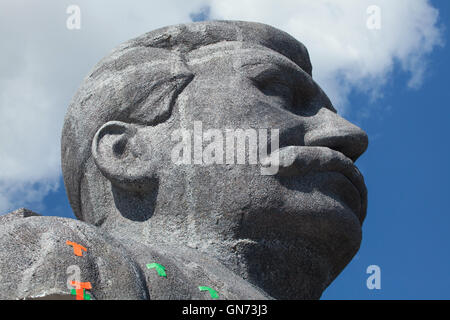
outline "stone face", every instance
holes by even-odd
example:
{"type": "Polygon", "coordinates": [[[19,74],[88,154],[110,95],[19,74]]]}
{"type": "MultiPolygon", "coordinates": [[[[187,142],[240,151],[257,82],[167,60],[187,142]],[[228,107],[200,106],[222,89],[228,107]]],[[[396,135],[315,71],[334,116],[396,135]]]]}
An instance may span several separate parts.
{"type": "Polygon", "coordinates": [[[198,290],[198,286],[208,286],[218,291],[220,299],[317,299],[357,252],[361,239],[361,226],[366,215],[367,193],[362,175],[353,163],[367,148],[367,134],[338,115],[329,99],[312,78],[312,68],[306,48],[288,34],[269,26],[257,23],[233,21],[211,21],[166,27],[150,32],[119,46],[99,62],[81,84],[68,109],[62,135],[62,167],[67,194],[75,214],[81,221],[44,217],[21,218],[20,214],[0,223],[1,243],[9,249],[3,250],[0,265],[2,276],[10,279],[2,289],[6,298],[19,298],[64,296],[67,266],[78,263],[86,280],[93,283],[92,295],[96,299],[206,299],[208,294],[198,290]],[[246,154],[243,164],[228,156],[226,134],[240,131],[250,134],[249,140],[235,151],[246,154]],[[74,256],[65,244],[67,236],[89,248],[87,257],[74,256]],[[155,270],[145,268],[150,262],[165,265],[167,277],[160,277],[155,270]],[[272,153],[264,153],[265,142],[261,140],[266,131],[272,153]],[[274,172],[266,174],[267,165],[274,165],[275,154],[280,160],[274,172]],[[175,159],[181,149],[187,157],[182,165],[175,159]],[[252,150],[251,136],[254,132],[259,144],[252,150]],[[249,163],[254,154],[257,162],[249,163]]]}

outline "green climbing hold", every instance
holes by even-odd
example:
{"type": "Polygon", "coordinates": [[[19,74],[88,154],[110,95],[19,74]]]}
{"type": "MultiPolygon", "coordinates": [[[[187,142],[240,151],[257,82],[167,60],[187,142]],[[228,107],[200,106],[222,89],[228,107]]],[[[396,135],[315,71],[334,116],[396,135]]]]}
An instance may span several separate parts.
{"type": "MultiPolygon", "coordinates": [[[[91,300],[91,296],[85,292],[85,289],[83,289],[83,299],[86,300],[91,300]]],[[[76,289],[71,289],[71,295],[76,295],[77,293],[76,294],[76,289]]]]}
{"type": "Polygon", "coordinates": [[[163,265],[156,263],[151,263],[146,265],[148,269],[155,268],[159,276],[163,277],[167,277],[165,270],[165,267],[163,265]]]}
{"type": "Polygon", "coordinates": [[[219,297],[219,295],[217,291],[209,287],[205,286],[200,286],[198,287],[200,291],[207,291],[205,290],[209,291],[210,295],[212,299],[218,299],[219,297]]]}

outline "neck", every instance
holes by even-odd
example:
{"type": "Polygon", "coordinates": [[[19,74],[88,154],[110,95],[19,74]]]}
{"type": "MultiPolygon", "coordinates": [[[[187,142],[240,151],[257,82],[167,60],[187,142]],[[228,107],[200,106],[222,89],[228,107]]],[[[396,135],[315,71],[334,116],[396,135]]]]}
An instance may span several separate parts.
{"type": "MultiPolygon", "coordinates": [[[[187,229],[183,230],[179,225],[172,226],[178,229],[178,234],[166,223],[164,228],[155,223],[152,227],[139,231],[133,232],[132,237],[137,241],[152,247],[184,247],[190,251],[195,251],[218,261],[231,271],[276,299],[319,299],[323,291],[331,281],[326,261],[314,256],[306,246],[301,247],[295,246],[295,250],[277,243],[265,241],[254,241],[246,239],[234,240],[220,239],[219,234],[208,233],[208,237],[203,239],[200,235],[192,236],[187,229]],[[190,236],[185,238],[186,233],[190,236]]],[[[120,230],[115,231],[120,234],[120,230]]]]}
{"type": "Polygon", "coordinates": [[[215,224],[202,222],[202,226],[198,226],[199,219],[194,219],[188,214],[179,208],[164,208],[164,212],[171,212],[170,215],[162,214],[151,205],[152,209],[144,212],[138,211],[150,206],[137,205],[142,201],[153,202],[153,197],[128,202],[127,212],[132,212],[134,216],[124,216],[116,206],[122,200],[116,195],[116,204],[109,208],[108,218],[103,222],[102,229],[120,237],[129,237],[138,242],[154,247],[159,243],[177,247],[184,246],[198,251],[220,262],[230,270],[276,299],[318,299],[328,284],[332,281],[327,261],[312,253],[311,247],[303,243],[287,244],[280,241],[261,239],[256,240],[246,239],[237,239],[219,228],[215,224]],[[128,206],[138,206],[131,211],[128,206]]]}
{"type": "Polygon", "coordinates": [[[326,262],[315,256],[305,247],[294,250],[280,244],[263,241],[254,241],[246,239],[232,242],[224,242],[218,245],[209,246],[202,251],[214,257],[227,267],[254,285],[260,288],[273,297],[277,299],[319,299],[323,291],[331,280],[328,275],[328,267],[326,262]]]}

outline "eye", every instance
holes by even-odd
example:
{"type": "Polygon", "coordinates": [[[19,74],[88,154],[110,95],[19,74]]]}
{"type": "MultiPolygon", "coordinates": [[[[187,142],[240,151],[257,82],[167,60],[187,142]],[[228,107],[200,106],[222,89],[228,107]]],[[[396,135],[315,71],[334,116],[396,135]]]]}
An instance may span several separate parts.
{"type": "Polygon", "coordinates": [[[302,71],[287,67],[277,65],[256,63],[250,64],[250,63],[242,66],[247,78],[251,80],[256,88],[272,101],[280,107],[300,116],[312,114],[316,111],[311,109],[311,100],[317,93],[316,86],[311,77],[302,71]]]}
{"type": "Polygon", "coordinates": [[[287,84],[283,82],[278,79],[271,78],[267,79],[261,80],[263,79],[254,80],[255,84],[260,91],[266,95],[272,97],[276,99],[286,107],[290,108],[293,102],[293,91],[291,87],[287,84]]]}

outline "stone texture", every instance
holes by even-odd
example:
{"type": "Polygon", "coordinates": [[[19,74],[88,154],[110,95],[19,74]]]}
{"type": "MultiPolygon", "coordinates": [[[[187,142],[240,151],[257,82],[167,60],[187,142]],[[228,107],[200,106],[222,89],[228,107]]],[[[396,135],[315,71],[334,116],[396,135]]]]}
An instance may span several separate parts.
{"type": "Polygon", "coordinates": [[[34,216],[39,216],[39,214],[25,208],[20,208],[10,213],[2,215],[0,215],[0,225],[3,225],[14,220],[18,220],[29,217],[34,216]]]}
{"type": "Polygon", "coordinates": [[[119,46],[99,62],[84,80],[71,102],[65,120],[62,137],[62,168],[68,197],[75,214],[82,221],[45,217],[30,217],[0,222],[1,259],[2,293],[4,298],[20,298],[66,296],[66,267],[73,264],[79,265],[86,280],[93,282],[92,295],[96,299],[207,299],[207,293],[198,291],[198,286],[209,286],[217,290],[221,299],[317,299],[357,252],[361,239],[361,226],[366,214],[367,194],[363,178],[353,162],[367,149],[368,139],[364,132],[338,115],[326,95],[312,78],[312,69],[307,50],[302,44],[284,32],[263,24],[237,21],[212,21],[166,27],[150,32],[119,46]],[[279,149],[274,146],[272,152],[281,156],[280,171],[274,175],[261,175],[264,158],[257,164],[213,164],[195,163],[178,165],[171,160],[172,152],[180,142],[171,138],[174,131],[181,128],[193,130],[195,123],[201,123],[203,130],[216,129],[220,133],[230,129],[278,129],[280,134],[279,149]],[[89,249],[88,255],[82,258],[74,256],[65,244],[65,240],[78,241],[89,249]],[[159,277],[154,269],[146,269],[146,263],[162,263],[166,268],[167,278],[159,277]]]}
{"type": "Polygon", "coordinates": [[[34,216],[22,219],[16,219],[1,226],[0,249],[1,270],[0,277],[0,299],[34,299],[42,297],[53,296],[62,299],[72,297],[66,281],[73,272],[67,269],[71,266],[77,266],[81,269],[80,282],[91,281],[93,288],[91,292],[93,299],[148,299],[148,292],[141,269],[129,258],[127,253],[117,241],[104,236],[94,227],[77,220],[54,217],[38,217],[34,216]],[[65,241],[71,241],[82,245],[88,249],[81,257],[74,255],[72,246],[67,245],[65,241]]]}

